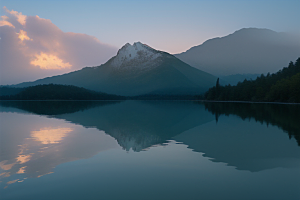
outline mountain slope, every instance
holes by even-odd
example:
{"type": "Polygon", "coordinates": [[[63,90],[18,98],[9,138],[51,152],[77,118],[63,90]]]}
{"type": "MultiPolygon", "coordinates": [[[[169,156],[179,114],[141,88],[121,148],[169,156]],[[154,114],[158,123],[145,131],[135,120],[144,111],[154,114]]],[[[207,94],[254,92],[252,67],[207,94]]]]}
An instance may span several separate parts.
{"type": "Polygon", "coordinates": [[[193,47],[187,51],[176,55],[175,56],[183,61],[196,68],[218,76],[224,76],[238,74],[253,74],[272,73],[278,71],[283,66],[291,60],[294,60],[298,58],[300,54],[300,38],[286,33],[280,33],[266,29],[248,28],[244,28],[224,37],[211,39],[198,46],[193,47]]]}
{"type": "Polygon", "coordinates": [[[176,57],[165,52],[158,51],[144,44],[137,42],[132,45],[128,44],[125,45],[119,50],[117,55],[104,64],[97,67],[86,67],[81,70],[58,76],[50,77],[32,82],[22,83],[14,86],[17,87],[26,87],[41,84],[63,84],[76,86],[112,94],[132,96],[146,94],[171,94],[176,95],[189,94],[193,95],[205,92],[210,87],[214,86],[217,78],[212,75],[194,68],[176,58],[176,57]]]}

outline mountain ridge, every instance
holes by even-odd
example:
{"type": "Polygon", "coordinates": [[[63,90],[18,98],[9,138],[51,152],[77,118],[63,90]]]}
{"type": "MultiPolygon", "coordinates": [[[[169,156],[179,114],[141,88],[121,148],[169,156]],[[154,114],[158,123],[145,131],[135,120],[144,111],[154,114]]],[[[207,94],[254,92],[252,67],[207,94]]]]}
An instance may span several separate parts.
{"type": "Polygon", "coordinates": [[[287,33],[276,32],[268,29],[250,28],[243,28],[223,37],[214,38],[210,39],[199,45],[193,47],[186,51],[179,54],[175,54],[175,56],[190,65],[196,68],[207,72],[217,76],[225,76],[239,74],[264,74],[276,72],[291,60],[294,60],[298,58],[300,54],[300,38],[287,33]]]}
{"type": "Polygon", "coordinates": [[[156,50],[139,42],[132,44],[126,44],[118,51],[117,55],[113,57],[104,64],[96,67],[86,67],[80,70],[57,76],[49,77],[32,82],[28,82],[15,85],[13,87],[26,87],[41,84],[60,84],[71,85],[97,91],[113,94],[127,96],[133,96],[147,94],[179,95],[186,94],[194,95],[204,93],[207,89],[215,84],[217,78],[212,75],[192,67],[168,53],[156,50]]]}

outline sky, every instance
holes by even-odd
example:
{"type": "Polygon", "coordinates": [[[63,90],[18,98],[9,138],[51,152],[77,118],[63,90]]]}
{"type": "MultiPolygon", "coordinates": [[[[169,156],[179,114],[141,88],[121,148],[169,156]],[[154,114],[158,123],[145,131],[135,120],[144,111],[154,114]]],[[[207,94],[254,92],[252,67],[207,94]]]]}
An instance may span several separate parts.
{"type": "Polygon", "coordinates": [[[267,28],[279,32],[292,32],[300,35],[299,13],[300,1],[296,0],[191,0],[167,0],[163,1],[153,0],[130,0],[126,1],[116,0],[105,1],[87,0],[83,1],[73,0],[0,0],[0,15],[2,19],[0,23],[0,32],[1,36],[0,45],[0,65],[1,69],[0,84],[12,84],[24,81],[32,81],[36,79],[60,74],[76,70],[86,66],[94,66],[102,64],[116,54],[117,50],[125,44],[139,41],[159,50],[165,51],[173,54],[183,52],[194,46],[199,45],[208,39],[216,37],[222,37],[242,28],[254,27],[259,28],[267,28]],[[17,69],[20,73],[16,74],[17,69]]]}

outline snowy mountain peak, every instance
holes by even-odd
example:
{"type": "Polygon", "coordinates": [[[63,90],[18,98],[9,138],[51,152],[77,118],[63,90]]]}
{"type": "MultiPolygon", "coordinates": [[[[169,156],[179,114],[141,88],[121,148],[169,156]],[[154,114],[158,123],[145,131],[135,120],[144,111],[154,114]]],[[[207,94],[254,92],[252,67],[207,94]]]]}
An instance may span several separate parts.
{"type": "Polygon", "coordinates": [[[127,43],[120,49],[119,50],[117,54],[114,58],[111,64],[113,67],[118,68],[124,68],[133,67],[146,68],[146,66],[149,66],[149,62],[155,60],[161,56],[161,52],[154,49],[147,45],[143,44],[140,42],[136,42],[132,45],[128,43],[127,43]]]}

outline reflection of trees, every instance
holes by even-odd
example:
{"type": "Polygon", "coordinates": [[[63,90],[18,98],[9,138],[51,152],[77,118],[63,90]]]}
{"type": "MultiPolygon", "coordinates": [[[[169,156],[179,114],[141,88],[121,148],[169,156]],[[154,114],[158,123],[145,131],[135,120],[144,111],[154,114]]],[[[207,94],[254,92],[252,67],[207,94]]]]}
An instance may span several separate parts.
{"type": "Polygon", "coordinates": [[[233,114],[238,116],[242,118],[243,120],[252,118],[262,123],[271,124],[279,127],[283,130],[288,133],[290,138],[293,137],[297,140],[299,147],[300,145],[300,125],[299,121],[300,117],[300,105],[276,104],[270,104],[248,103],[233,103],[225,102],[213,103],[205,102],[205,108],[216,116],[216,120],[221,115],[227,115],[233,114]]]}
{"type": "Polygon", "coordinates": [[[95,107],[108,105],[111,104],[119,103],[121,101],[0,101],[0,105],[4,107],[12,107],[24,110],[33,113],[43,115],[57,115],[76,112],[81,111],[95,107]]]}

